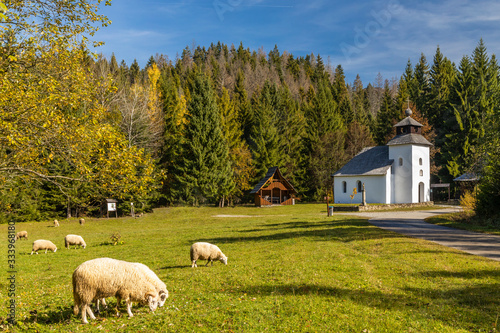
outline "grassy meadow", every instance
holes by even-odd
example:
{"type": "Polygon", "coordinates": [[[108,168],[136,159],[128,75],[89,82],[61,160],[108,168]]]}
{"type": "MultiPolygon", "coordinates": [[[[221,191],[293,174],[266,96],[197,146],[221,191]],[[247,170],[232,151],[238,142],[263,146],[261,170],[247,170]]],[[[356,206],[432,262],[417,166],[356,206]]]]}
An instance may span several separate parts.
{"type": "MultiPolygon", "coordinates": [[[[293,206],[265,208],[245,207],[228,208],[188,207],[163,208],[139,218],[86,219],[85,225],[79,225],[76,219],[60,220],[60,227],[54,228],[51,222],[16,224],[17,231],[28,230],[29,239],[16,242],[16,327],[6,326],[7,306],[7,225],[1,225],[0,256],[4,268],[0,280],[0,330],[42,332],[56,331],[73,332],[304,332],[495,332],[500,329],[500,262],[464,253],[429,242],[410,238],[371,226],[366,219],[339,215],[327,218],[325,205],[300,204],[293,206]],[[120,317],[116,317],[113,310],[104,311],[87,325],[82,325],[79,317],[73,315],[71,275],[75,268],[84,261],[100,257],[108,257],[147,264],[167,285],[170,295],[164,306],[152,313],[144,306],[133,305],[134,317],[129,319],[123,303],[120,317]],[[217,261],[212,267],[204,267],[205,261],[198,262],[198,268],[191,268],[189,253],[190,245],[197,241],[207,241],[218,245],[228,257],[227,267],[217,261]],[[57,252],[29,256],[34,239],[50,239],[58,246],[57,252]],[[88,244],[86,249],[64,249],[64,236],[71,233],[82,235],[88,244]],[[119,232],[122,244],[112,245],[110,236],[119,232]]],[[[111,309],[116,304],[113,297],[107,300],[111,309]]]]}

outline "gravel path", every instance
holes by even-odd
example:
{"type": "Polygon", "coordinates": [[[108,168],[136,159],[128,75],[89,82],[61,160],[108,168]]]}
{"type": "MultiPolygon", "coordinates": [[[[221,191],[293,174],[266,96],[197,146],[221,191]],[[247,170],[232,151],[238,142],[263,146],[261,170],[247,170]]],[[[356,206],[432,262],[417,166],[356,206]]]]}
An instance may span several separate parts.
{"type": "Polygon", "coordinates": [[[369,222],[378,227],[413,237],[427,240],[472,254],[489,258],[493,260],[500,261],[500,236],[477,233],[450,228],[431,224],[424,222],[425,218],[437,215],[453,212],[457,212],[460,208],[448,206],[436,206],[437,209],[417,211],[398,211],[380,212],[338,213],[344,215],[354,215],[368,217],[370,218],[369,222]]]}

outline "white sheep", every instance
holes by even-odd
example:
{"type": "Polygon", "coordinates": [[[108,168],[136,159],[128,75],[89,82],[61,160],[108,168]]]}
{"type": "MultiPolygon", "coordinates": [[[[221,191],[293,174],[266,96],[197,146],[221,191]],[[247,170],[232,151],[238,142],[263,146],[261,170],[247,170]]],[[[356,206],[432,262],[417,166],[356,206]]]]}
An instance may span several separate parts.
{"type": "Polygon", "coordinates": [[[79,221],[80,225],[83,225],[85,222],[86,221],[82,218],[80,218],[79,221]]]}
{"type": "Polygon", "coordinates": [[[190,256],[192,264],[192,267],[197,267],[196,261],[199,259],[203,260],[207,260],[206,267],[210,262],[213,267],[213,260],[219,260],[226,265],[228,259],[217,246],[209,243],[203,242],[197,242],[192,245],[190,251],[190,256]]]}
{"type": "Polygon", "coordinates": [[[54,227],[59,227],[59,222],[56,218],[54,221],[54,227]]]}
{"type": "Polygon", "coordinates": [[[51,250],[52,252],[56,252],[57,250],[57,248],[55,244],[48,240],[35,240],[33,243],[33,245],[31,255],[32,255],[34,251],[37,255],[39,250],[45,250],[45,253],[47,253],[47,250],[51,250]]]}
{"type": "Polygon", "coordinates": [[[165,283],[159,279],[157,275],[147,266],[141,263],[133,263],[140,269],[141,269],[144,274],[149,281],[154,285],[159,296],[159,302],[158,306],[161,307],[163,306],[165,302],[169,295],[167,288],[165,283]]]}
{"type": "Polygon", "coordinates": [[[81,236],[77,235],[70,234],[65,236],[65,246],[68,250],[69,249],[71,245],[75,245],[75,248],[79,245],[84,248],[86,248],[86,244],[84,240],[81,236]]]}
{"type": "MultiPolygon", "coordinates": [[[[157,275],[147,266],[141,263],[132,263],[135,265],[140,269],[141,269],[147,279],[154,285],[159,296],[159,300],[158,307],[162,307],[169,295],[167,288],[165,283],[159,279],[157,275]]],[[[96,305],[97,303],[96,312],[100,312],[99,306],[101,302],[104,307],[108,307],[105,300],[106,299],[102,298],[97,300],[96,305]]]]}
{"type": "Polygon", "coordinates": [[[151,312],[157,309],[159,297],[155,287],[145,276],[144,272],[134,263],[108,258],[99,258],[84,262],[75,269],[72,278],[73,287],[74,305],[73,311],[76,316],[81,311],[82,323],[87,324],[87,312],[91,319],[96,319],[90,307],[91,302],[108,297],[115,296],[117,300],[117,304],[116,311],[122,299],[127,302],[127,314],[132,317],[131,307],[133,301],[148,304],[151,312]]]}
{"type": "Polygon", "coordinates": [[[16,233],[15,240],[17,240],[23,238],[28,239],[28,235],[27,231],[21,231],[16,233]]]}

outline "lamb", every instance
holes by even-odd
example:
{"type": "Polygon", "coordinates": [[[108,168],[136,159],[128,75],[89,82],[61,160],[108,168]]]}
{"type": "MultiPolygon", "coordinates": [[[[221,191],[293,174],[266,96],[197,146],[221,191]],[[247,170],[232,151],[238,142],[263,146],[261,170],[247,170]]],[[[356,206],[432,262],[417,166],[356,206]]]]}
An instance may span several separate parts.
{"type": "Polygon", "coordinates": [[[79,221],[80,225],[83,225],[85,222],[86,221],[82,218],[80,218],[79,221]]]}
{"type": "Polygon", "coordinates": [[[68,250],[70,247],[70,245],[75,245],[75,248],[79,245],[84,248],[86,248],[86,244],[84,240],[81,236],[69,234],[65,238],[65,246],[68,250]]]}
{"type": "Polygon", "coordinates": [[[28,239],[28,235],[27,231],[20,231],[19,233],[18,231],[15,237],[15,240],[22,239],[20,238],[25,238],[26,240],[28,239]]]}
{"type": "Polygon", "coordinates": [[[54,221],[54,227],[59,227],[59,222],[56,218],[54,221]]]}
{"type": "Polygon", "coordinates": [[[78,266],[75,270],[72,277],[74,304],[73,312],[76,316],[81,311],[82,323],[87,324],[87,312],[91,319],[96,319],[90,307],[91,302],[104,298],[114,296],[117,298],[117,310],[122,299],[126,301],[128,316],[132,317],[131,307],[133,301],[148,304],[151,311],[155,311],[158,306],[159,297],[155,287],[145,276],[144,272],[134,263],[108,258],[97,258],[85,262],[78,266]]]}
{"type": "Polygon", "coordinates": [[[196,261],[199,259],[207,260],[206,267],[210,262],[213,267],[213,260],[219,260],[227,266],[228,257],[225,256],[217,246],[209,243],[203,242],[197,242],[192,245],[190,251],[190,256],[192,263],[192,268],[197,267],[196,261]]]}
{"type": "Polygon", "coordinates": [[[57,250],[57,248],[55,244],[48,240],[35,240],[33,243],[33,245],[31,255],[32,255],[34,251],[37,255],[39,250],[45,250],[45,253],[47,253],[47,250],[51,250],[52,252],[56,252],[57,250]]]}

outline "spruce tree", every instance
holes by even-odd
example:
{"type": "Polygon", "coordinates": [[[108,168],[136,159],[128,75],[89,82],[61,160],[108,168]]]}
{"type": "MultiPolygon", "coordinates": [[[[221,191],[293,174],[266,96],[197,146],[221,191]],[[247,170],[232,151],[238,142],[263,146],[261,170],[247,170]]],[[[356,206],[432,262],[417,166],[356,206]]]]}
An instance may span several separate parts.
{"type": "MultiPolygon", "coordinates": [[[[467,167],[467,161],[472,143],[478,138],[478,128],[479,116],[475,107],[475,90],[471,59],[465,55],[461,60],[458,73],[455,82],[451,99],[451,103],[453,115],[448,121],[447,126],[450,131],[446,136],[446,140],[444,144],[444,148],[442,152],[443,158],[447,163],[447,168],[448,174],[453,178],[463,174],[467,167]]],[[[447,180],[451,180],[448,175],[447,180]]]]}
{"type": "Polygon", "coordinates": [[[234,186],[232,178],[231,164],[229,158],[229,149],[222,130],[220,112],[209,79],[203,74],[197,73],[191,87],[191,98],[187,106],[188,112],[186,128],[184,135],[185,139],[182,145],[183,156],[176,173],[176,177],[183,199],[194,204],[209,202],[210,203],[221,202],[232,190],[234,186]]]}
{"type": "Polygon", "coordinates": [[[276,96],[276,87],[267,81],[266,82],[260,93],[255,93],[252,100],[253,118],[252,129],[250,137],[253,157],[255,165],[256,175],[259,178],[263,177],[266,173],[269,167],[279,166],[280,158],[280,145],[279,134],[276,121],[276,116],[274,108],[276,96]]]}
{"type": "Polygon", "coordinates": [[[413,95],[410,95],[410,99],[414,102],[417,109],[422,111],[426,117],[425,111],[427,107],[429,88],[429,67],[425,55],[422,53],[418,63],[415,67],[414,74],[414,90],[412,90],[413,95]]]}
{"type": "Polygon", "coordinates": [[[393,125],[396,124],[400,117],[400,113],[397,108],[394,99],[392,98],[389,86],[388,81],[386,81],[384,89],[383,97],[380,110],[377,115],[376,126],[374,134],[374,138],[375,142],[379,145],[385,145],[390,138],[394,135],[394,130],[393,125]]]}

